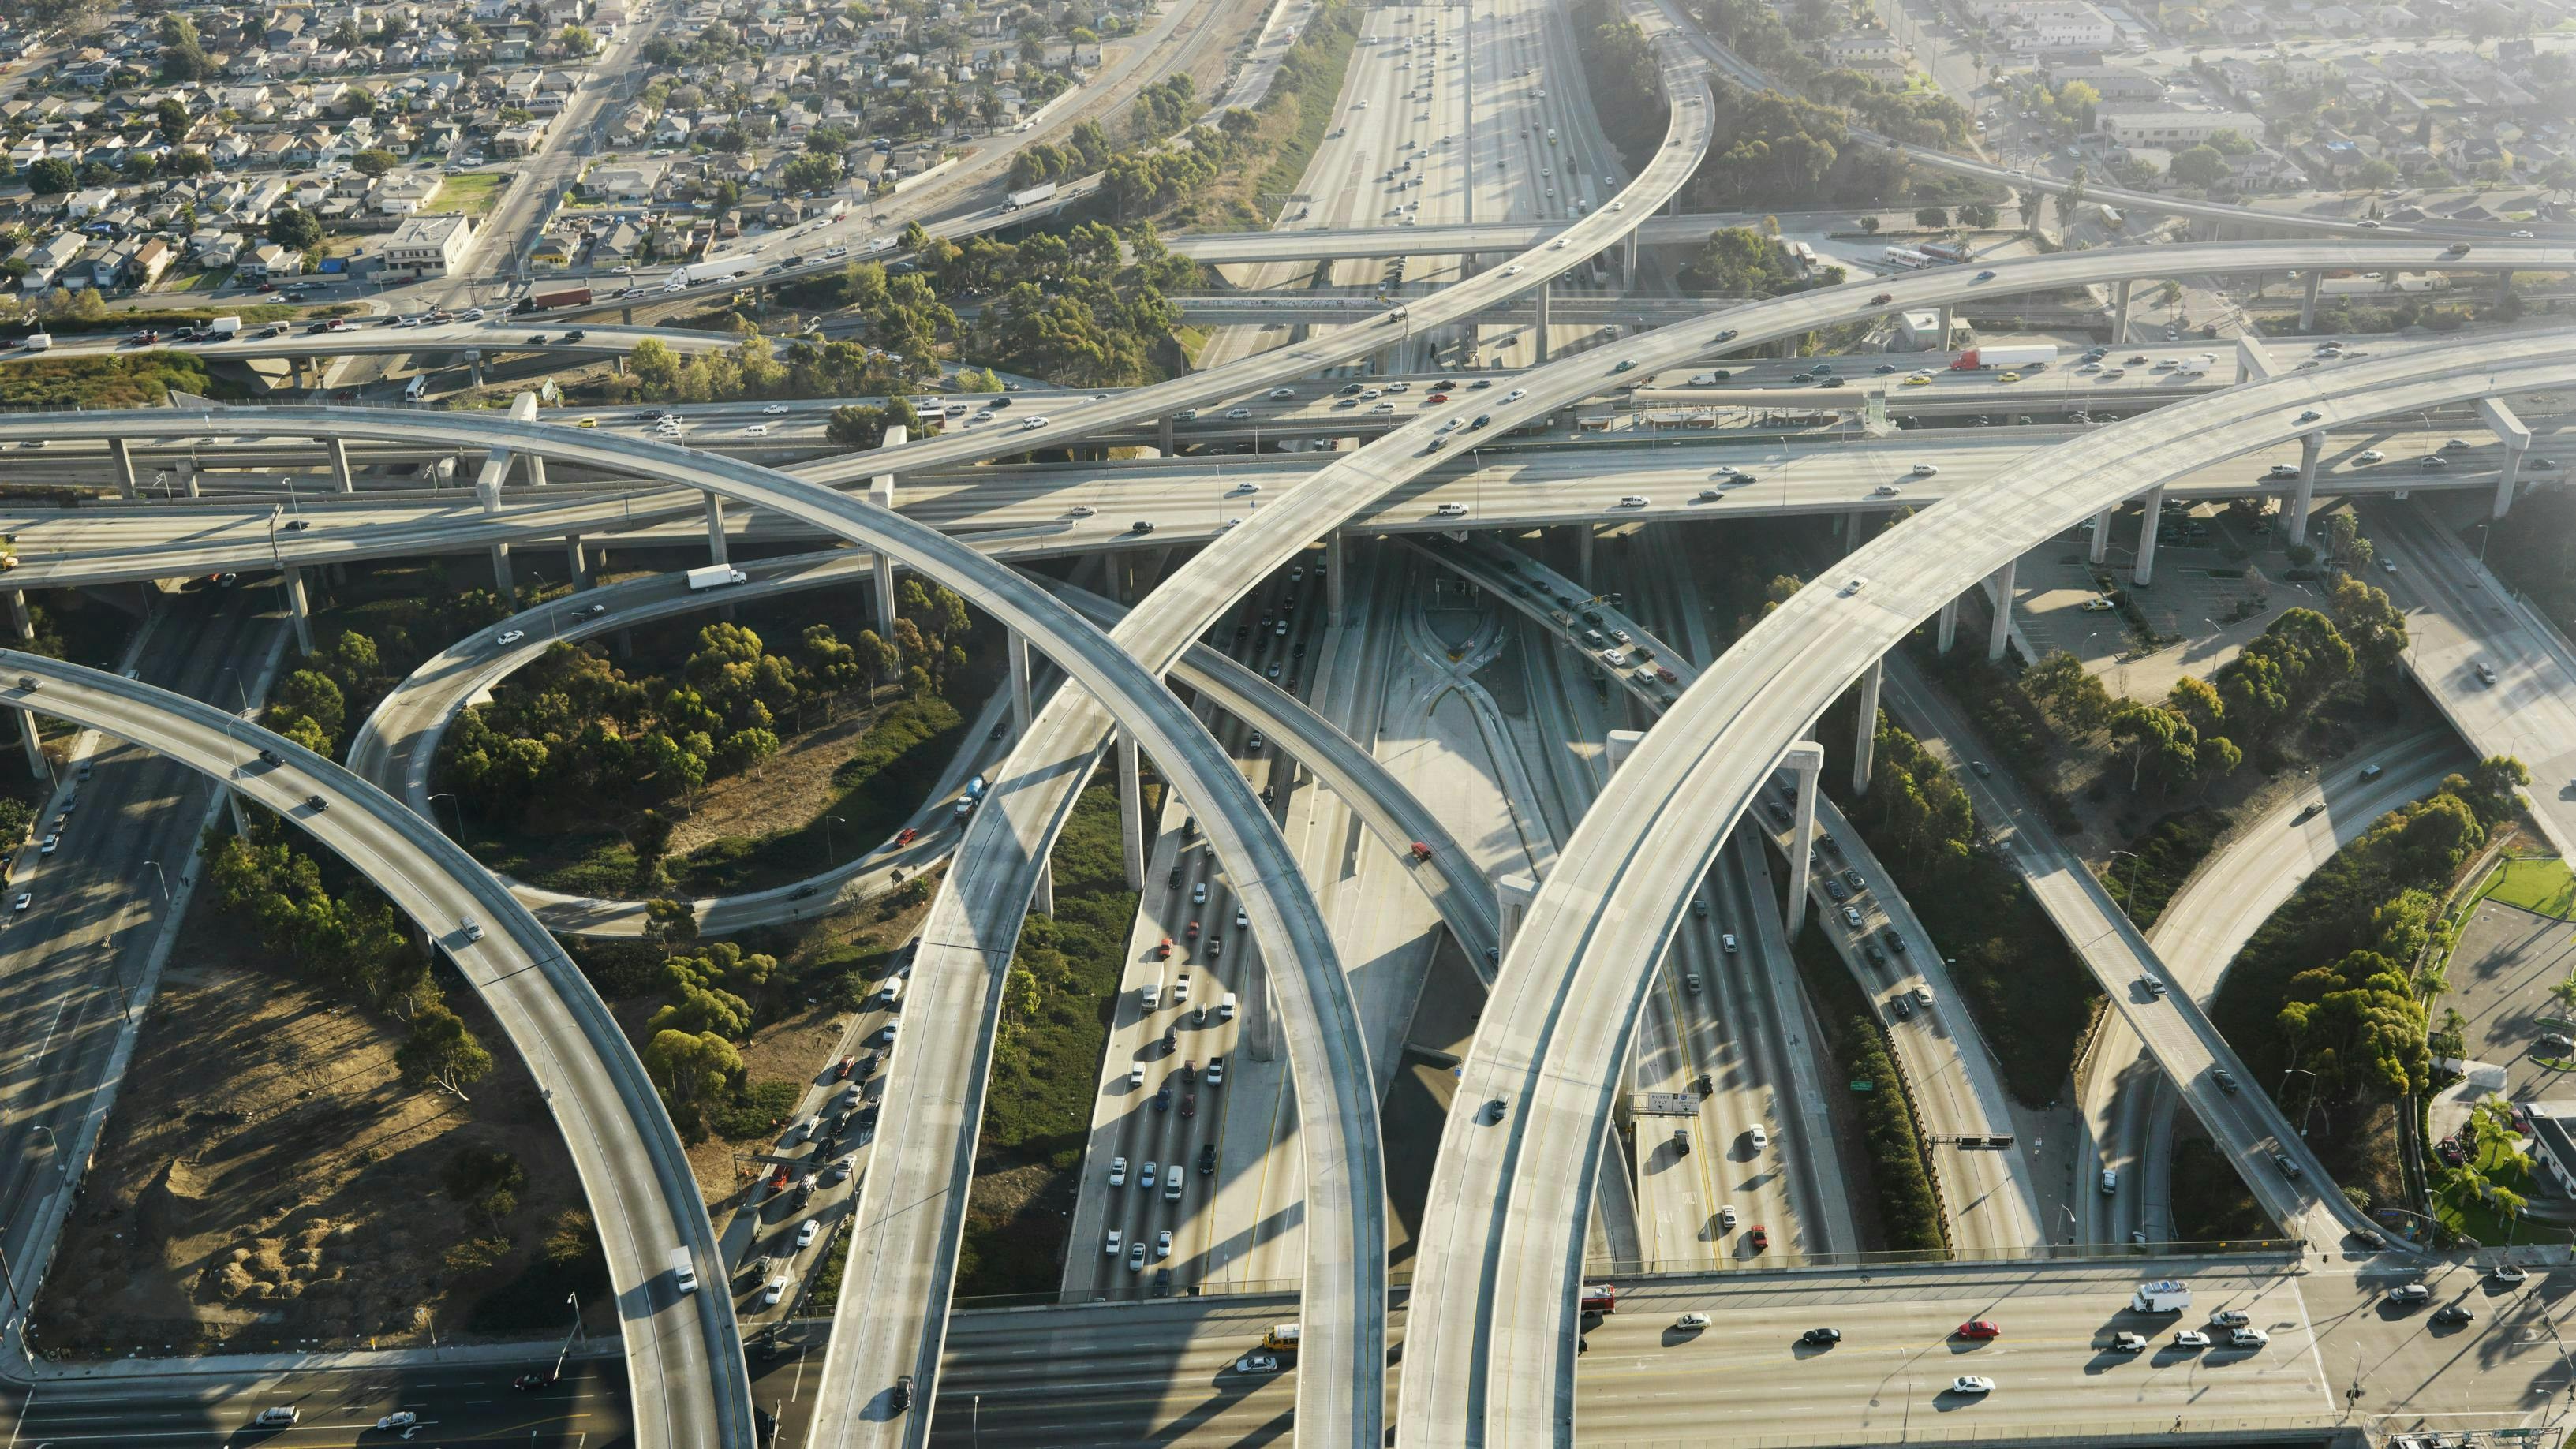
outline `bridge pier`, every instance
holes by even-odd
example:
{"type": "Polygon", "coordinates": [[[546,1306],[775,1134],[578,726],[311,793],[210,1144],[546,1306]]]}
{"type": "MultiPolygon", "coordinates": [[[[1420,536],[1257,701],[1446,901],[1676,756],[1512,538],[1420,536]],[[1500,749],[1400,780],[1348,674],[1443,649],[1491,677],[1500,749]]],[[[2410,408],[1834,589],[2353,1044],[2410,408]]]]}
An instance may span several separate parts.
{"type": "Polygon", "coordinates": [[[1007,632],[1008,665],[1011,695],[1013,736],[1015,741],[1025,736],[1031,721],[1030,672],[1030,658],[1027,638],[1020,630],[1011,627],[1007,632]]]}
{"type": "Polygon", "coordinates": [[[174,465],[186,498],[196,499],[202,496],[194,459],[182,459],[174,465]]]}
{"type": "Polygon", "coordinates": [[[705,520],[712,564],[730,564],[724,527],[723,504],[719,494],[710,491],[703,493],[705,520]]]}
{"type": "Polygon", "coordinates": [[[1595,589],[1594,578],[1595,550],[1596,537],[1593,525],[1586,523],[1575,525],[1578,552],[1576,578],[1587,590],[1595,589]]]}
{"type": "Polygon", "coordinates": [[[2490,397],[2479,400],[2478,410],[2482,420],[2504,445],[2506,455],[2491,516],[2500,520],[2510,508],[2521,463],[2532,441],[2531,429],[2500,399],[2490,397]]]}
{"type": "Polygon", "coordinates": [[[2511,301],[2513,272],[2506,271],[2498,274],[2496,281],[2496,291],[2493,304],[2501,309],[2511,301]]]}
{"type": "Polygon", "coordinates": [[[2134,283],[2134,279],[2122,279],[2115,284],[2114,321],[2111,340],[2114,345],[2125,344],[2130,323],[2134,283]]]}
{"type": "Polygon", "coordinates": [[[1497,876],[1494,882],[1499,910],[1499,945],[1507,955],[1538,892],[1539,882],[1530,873],[1522,872],[1497,876]]]}
{"type": "Polygon", "coordinates": [[[1608,773],[1614,776],[1645,738],[1643,731],[1630,729],[1614,729],[1605,732],[1605,757],[1608,773]]]}
{"type": "Polygon", "coordinates": [[[1175,421],[1172,413],[1166,413],[1157,418],[1157,440],[1158,450],[1163,458],[1175,457],[1175,421]]]}
{"type": "Polygon", "coordinates": [[[1777,766],[1795,772],[1796,792],[1788,857],[1789,879],[1784,909],[1786,934],[1793,941],[1805,922],[1808,903],[1811,858],[1814,848],[1816,792],[1823,761],[1822,747],[1812,741],[1802,740],[1789,747],[1777,766]]]}
{"type": "Polygon", "coordinates": [[[1960,602],[1959,596],[1953,595],[1942,607],[1938,615],[1936,642],[1938,652],[1945,654],[1954,646],[1960,602]]]}
{"type": "Polygon", "coordinates": [[[1122,845],[1127,889],[1140,892],[1145,884],[1144,808],[1141,792],[1141,774],[1138,745],[1132,733],[1123,729],[1118,732],[1117,750],[1120,788],[1122,845]]]}
{"type": "Polygon", "coordinates": [[[2133,587],[2151,587],[2165,491],[2164,485],[2158,485],[2145,493],[2138,550],[2132,572],[2133,587]]]}
{"type": "Polygon", "coordinates": [[[1633,288],[1637,278],[1639,247],[1639,232],[1632,228],[1623,237],[1623,280],[1633,288]]]}
{"type": "Polygon", "coordinates": [[[2301,436],[2301,458],[2298,475],[2287,512],[2286,537],[2289,546],[2304,546],[2313,502],[2314,485],[2324,440],[2323,433],[2310,432],[2301,436]]]}
{"type": "Polygon", "coordinates": [[[1874,739],[1882,685],[1884,657],[1873,661],[1861,677],[1857,716],[1856,743],[1853,767],[1853,790],[1856,795],[1866,794],[1870,783],[1874,762],[1874,739]]]}
{"type": "Polygon", "coordinates": [[[2322,268],[2312,267],[2307,270],[2303,279],[2303,288],[2300,317],[2300,329],[2303,333],[2313,331],[2315,327],[2315,317],[2323,276],[2322,268]]]}
{"type": "Polygon", "coordinates": [[[36,779],[50,781],[51,775],[49,764],[44,755],[37,729],[36,716],[33,711],[21,708],[17,712],[20,733],[28,761],[31,776],[36,779]]]}
{"type": "Polygon", "coordinates": [[[496,588],[515,611],[517,604],[510,554],[510,545],[505,542],[490,545],[490,560],[496,588]]]}
{"type": "Polygon", "coordinates": [[[577,533],[566,537],[567,563],[572,589],[577,592],[592,587],[586,556],[586,550],[583,537],[577,533]]]}
{"type": "Polygon", "coordinates": [[[525,457],[528,484],[533,487],[545,487],[548,481],[545,458],[532,453],[525,457]]]}
{"type": "Polygon", "coordinates": [[[309,601],[299,567],[290,565],[285,569],[283,589],[290,609],[299,655],[308,656],[315,652],[310,619],[309,601]]]}
{"type": "Polygon", "coordinates": [[[634,325],[635,317],[635,309],[631,304],[620,308],[621,324],[630,327],[634,325]]]}
{"type": "Polygon", "coordinates": [[[1051,917],[1055,915],[1051,859],[1041,862],[1032,898],[1032,911],[1051,917]]]}
{"type": "Polygon", "coordinates": [[[25,643],[34,641],[36,633],[24,590],[12,589],[7,592],[8,605],[13,628],[19,641],[25,643]]]}
{"type": "Polygon", "coordinates": [[[344,494],[354,493],[354,475],[345,438],[334,436],[327,440],[330,464],[337,489],[344,494]]]}
{"type": "Polygon", "coordinates": [[[469,363],[469,374],[471,385],[478,388],[485,385],[485,364],[482,359],[478,358],[469,363]]]}
{"type": "Polygon", "coordinates": [[[131,500],[138,495],[136,471],[128,441],[121,437],[109,439],[109,449],[112,472],[120,497],[131,500]]]}
{"type": "Polygon", "coordinates": [[[2010,623],[2018,560],[2008,560],[1992,577],[1995,589],[1987,650],[1989,663],[2003,660],[2009,640],[2010,623]]]}
{"type": "Polygon", "coordinates": [[[2491,510],[2491,518],[2500,520],[2506,516],[2512,504],[2519,470],[2527,449],[2508,446],[2498,480],[2498,484],[2491,510]]]}
{"type": "MultiPolygon", "coordinates": [[[[1953,305],[1944,303],[1937,310],[1938,350],[1946,351],[1952,349],[1955,318],[1953,305]]],[[[1792,352],[1786,355],[1796,355],[1792,352]]]]}
{"type": "Polygon", "coordinates": [[[1321,566],[1325,576],[1328,627],[1342,627],[1346,618],[1344,578],[1346,571],[1345,533],[1337,529],[1326,538],[1325,561],[1321,566]]]}
{"type": "Polygon", "coordinates": [[[2090,563],[2097,566],[2106,562],[2110,535],[2116,509],[2105,508],[2093,516],[2094,527],[2088,555],[2090,563]]]}
{"type": "Polygon", "coordinates": [[[1535,290],[1536,318],[1534,331],[1535,361],[1544,365],[1550,358],[1550,330],[1552,282],[1541,282],[1535,290]]]}
{"type": "MultiPolygon", "coordinates": [[[[875,599],[879,636],[890,648],[894,645],[896,610],[893,560],[881,549],[874,554],[875,599]]],[[[876,475],[871,480],[870,491],[876,506],[889,512],[895,511],[895,476],[889,473],[876,475]]],[[[898,424],[886,428],[881,447],[898,447],[908,441],[908,427],[898,424]]]]}

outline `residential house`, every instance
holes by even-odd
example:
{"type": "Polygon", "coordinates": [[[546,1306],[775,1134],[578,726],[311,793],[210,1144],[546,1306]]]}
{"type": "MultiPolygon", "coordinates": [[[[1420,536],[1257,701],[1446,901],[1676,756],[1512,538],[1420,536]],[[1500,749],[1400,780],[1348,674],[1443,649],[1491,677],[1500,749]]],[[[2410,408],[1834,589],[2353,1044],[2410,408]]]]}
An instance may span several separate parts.
{"type": "Polygon", "coordinates": [[[236,263],[238,276],[254,280],[265,280],[298,275],[302,271],[303,257],[300,251],[277,243],[262,243],[239,258],[236,263]]]}

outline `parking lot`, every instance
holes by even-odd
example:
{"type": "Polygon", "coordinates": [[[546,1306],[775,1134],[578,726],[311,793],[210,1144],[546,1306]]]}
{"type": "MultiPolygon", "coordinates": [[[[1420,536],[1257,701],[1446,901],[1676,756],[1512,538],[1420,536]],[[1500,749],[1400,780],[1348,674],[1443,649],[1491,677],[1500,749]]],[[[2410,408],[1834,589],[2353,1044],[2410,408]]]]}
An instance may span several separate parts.
{"type": "MultiPolygon", "coordinates": [[[[2469,1060],[2504,1070],[2504,1097],[2523,1102],[2576,1099],[2576,1082],[2538,1065],[2534,1056],[2545,1033],[2569,1030],[2543,1019],[2565,1017],[2569,1011],[2548,993],[2576,967],[2576,924],[2540,915],[2490,899],[2479,903],[2464,923],[2447,975],[2450,991],[2432,1006],[2438,1031],[2448,1009],[2457,1010],[2464,1020],[2461,1030],[2469,1060]]],[[[2468,1093],[2444,1092],[2432,1104],[2432,1129],[2437,1137],[2455,1131],[2466,1117],[2468,1093]]]]}
{"type": "MultiPolygon", "coordinates": [[[[2135,552],[2140,512],[2132,507],[2114,516],[2109,555],[2100,567],[2088,563],[2090,535],[2079,531],[2056,538],[2022,556],[2016,575],[2016,624],[2022,637],[2039,657],[2061,649],[2073,653],[2118,696],[2160,699],[2181,675],[2209,676],[2283,612],[2294,607],[2322,607],[2322,597],[2313,586],[2279,580],[2279,556],[2263,557],[2268,539],[2245,534],[2216,507],[2203,507],[2188,516],[2208,530],[2202,543],[2160,543],[2152,587],[2131,591],[2140,612],[2155,633],[2181,640],[2140,658],[2121,659],[2135,644],[2127,618],[2117,611],[2085,606],[2102,598],[2095,579],[2104,574],[2125,585],[2135,552]]],[[[2169,512],[2169,527],[2186,516],[2169,512]]]]}

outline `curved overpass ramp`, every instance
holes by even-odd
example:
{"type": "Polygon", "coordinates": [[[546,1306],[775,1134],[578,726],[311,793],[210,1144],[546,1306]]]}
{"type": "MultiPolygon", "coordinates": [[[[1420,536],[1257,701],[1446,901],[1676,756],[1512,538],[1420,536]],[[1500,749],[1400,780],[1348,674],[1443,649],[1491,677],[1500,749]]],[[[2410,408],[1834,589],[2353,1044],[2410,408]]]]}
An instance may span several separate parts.
{"type": "MultiPolygon", "coordinates": [[[[1971,495],[1947,500],[1856,552],[1764,620],[1691,690],[1612,781],[1532,907],[1467,1067],[1426,1218],[1425,1240],[1461,1244],[1417,1278],[1409,1387],[1418,1374],[1468,1408],[1464,1423],[1403,1423],[1404,1442],[1572,1443],[1573,1307],[1588,1167],[1582,1147],[1607,1119],[1629,1008],[1644,987],[1696,879],[1781,752],[1871,662],[1952,597],[2040,540],[2192,466],[2297,436],[2301,409],[2317,409],[2331,425],[2576,380],[2576,342],[2565,332],[2501,344],[2487,340],[2248,385],[2070,442],[1971,495]],[[1474,1122],[1472,1106],[1499,1097],[1510,1105],[1503,1124],[1474,1122]],[[1423,1330],[1437,1328],[1437,1352],[1421,1353],[1423,1330]]],[[[2361,1221],[2264,1098],[2223,1096],[2208,1084],[2209,1068],[2235,1059],[2205,1019],[2176,1005],[2142,1004],[2114,986],[2113,1000],[2196,1107],[2269,1211],[2307,1234],[2329,1236],[2361,1221]],[[2265,1159],[2276,1149],[2306,1168],[2303,1178],[2285,1181],[2265,1159]]]]}
{"type": "Polygon", "coordinates": [[[312,835],[375,884],[439,946],[494,1014],[538,1086],[574,1160],[598,1227],[618,1303],[638,1443],[664,1449],[754,1445],[751,1397],[722,1257],[683,1149],[639,1060],[594,990],[548,934],[481,865],[424,820],[347,770],[213,706],[98,671],[12,650],[0,650],[0,698],[135,743],[222,782],[312,835]],[[707,1287],[691,1295],[677,1292],[670,1272],[674,1254],[686,1251],[707,1287]],[[273,768],[259,760],[263,748],[283,759],[273,768]]]}

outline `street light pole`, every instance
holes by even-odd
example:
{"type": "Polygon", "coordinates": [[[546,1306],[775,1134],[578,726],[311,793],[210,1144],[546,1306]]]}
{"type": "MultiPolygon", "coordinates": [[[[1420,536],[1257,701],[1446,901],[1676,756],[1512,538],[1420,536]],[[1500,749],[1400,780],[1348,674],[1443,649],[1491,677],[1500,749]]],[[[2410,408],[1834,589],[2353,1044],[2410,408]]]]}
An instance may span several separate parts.
{"type": "Polygon", "coordinates": [[[155,870],[165,902],[165,907],[173,904],[166,878],[166,874],[158,860],[149,860],[145,862],[155,870]]]}
{"type": "Polygon", "coordinates": [[[461,845],[465,838],[465,829],[462,818],[461,802],[453,792],[440,792],[426,797],[433,806],[436,801],[443,798],[449,800],[456,824],[455,838],[461,845]]]}

